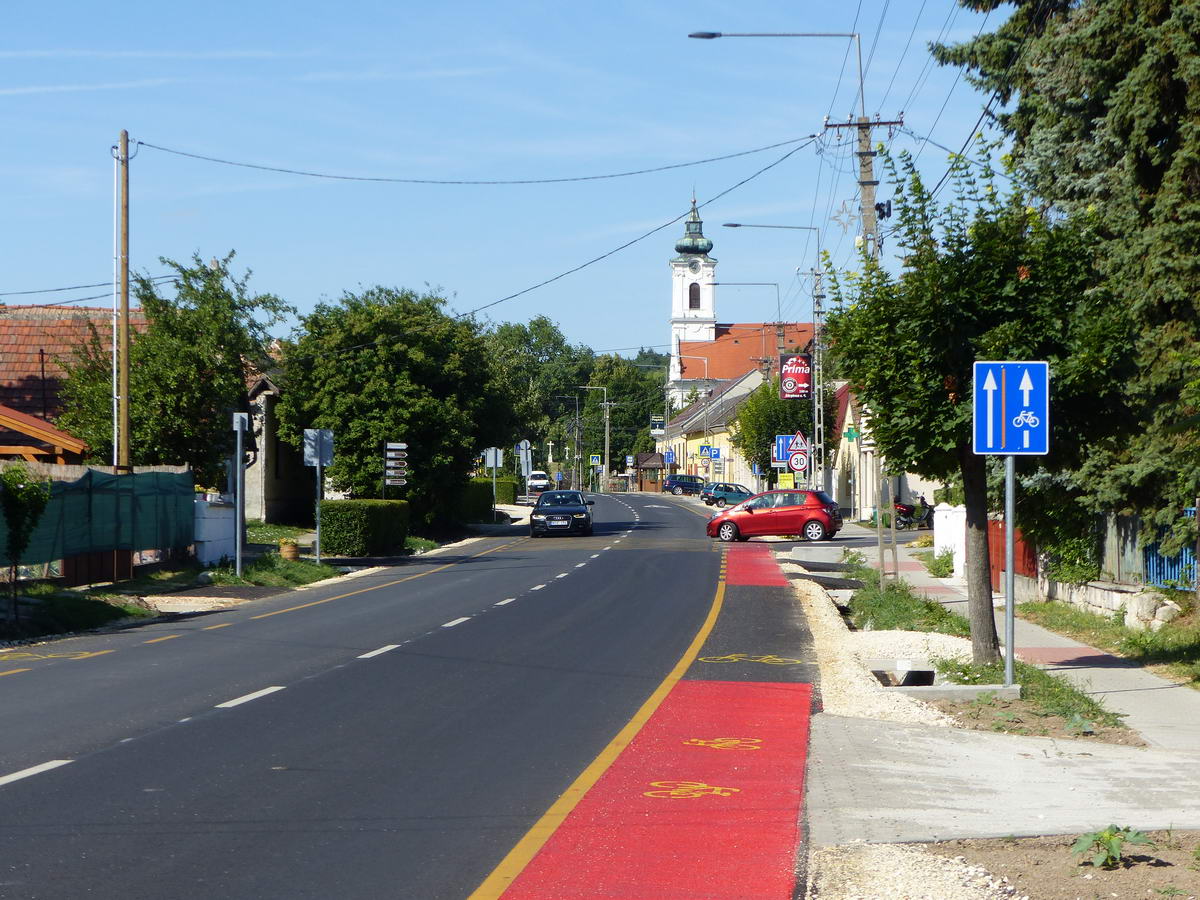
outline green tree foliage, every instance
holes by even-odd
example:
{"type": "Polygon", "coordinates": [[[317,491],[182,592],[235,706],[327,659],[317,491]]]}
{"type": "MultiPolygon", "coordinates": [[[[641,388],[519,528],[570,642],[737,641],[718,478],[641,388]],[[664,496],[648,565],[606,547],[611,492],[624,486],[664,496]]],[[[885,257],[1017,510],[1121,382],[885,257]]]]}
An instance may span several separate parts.
{"type": "MultiPolygon", "coordinates": [[[[131,334],[130,379],[131,462],[136,465],[191,464],[199,481],[215,485],[233,447],[231,412],[246,409],[246,377],[249,366],[263,363],[270,338],[267,330],[293,310],[275,296],[248,292],[249,272],[237,279],[230,273],[233,253],[207,264],[196,254],[187,266],[164,258],[160,261],[174,271],[171,297],[144,275],[135,276],[134,296],[148,323],[144,332],[131,334]]],[[[85,440],[99,458],[112,458],[111,360],[94,329],[90,340],[71,359],[61,360],[67,372],[61,391],[64,409],[59,426],[85,440]]]]}
{"type": "MultiPolygon", "coordinates": [[[[938,207],[906,155],[898,166],[885,155],[898,213],[897,239],[907,255],[903,274],[893,277],[873,260],[864,257],[862,272],[833,280],[833,295],[842,308],[830,317],[828,333],[833,350],[862,402],[869,408],[871,434],[892,466],[940,480],[961,476],[967,511],[969,600],[975,661],[995,660],[998,647],[991,609],[986,526],[988,507],[986,459],[973,453],[971,442],[971,377],[975,360],[1048,359],[1052,373],[1052,466],[1069,471],[1079,464],[1086,441],[1101,439],[1122,421],[1119,377],[1130,339],[1124,313],[1099,287],[1093,257],[1094,223],[1087,218],[1056,221],[1029,208],[1020,193],[1002,199],[991,180],[986,147],[981,149],[982,182],[976,181],[965,158],[952,163],[953,200],[938,207]]],[[[1064,489],[1078,493],[1078,485],[1068,480],[1064,489]]]]}
{"type": "MultiPolygon", "coordinates": [[[[535,447],[535,466],[541,467],[542,449],[550,439],[561,448],[568,439],[567,423],[574,418],[573,398],[577,385],[588,383],[592,368],[592,350],[586,346],[569,344],[556,324],[545,316],[538,316],[526,323],[503,323],[486,334],[486,341],[497,362],[497,377],[512,398],[518,438],[529,439],[535,447]]],[[[510,453],[505,456],[509,466],[515,466],[515,456],[510,453]]]]}
{"type": "Polygon", "coordinates": [[[322,303],[303,319],[296,335],[283,349],[283,392],[278,407],[281,437],[299,447],[305,428],[331,428],[335,435],[334,463],[327,471],[333,488],[360,498],[380,498],[383,442],[406,441],[411,474],[401,496],[411,501],[414,519],[433,525],[450,521],[478,454],[487,446],[510,444],[515,423],[511,396],[497,374],[498,362],[476,322],[447,315],[444,298],[434,292],[419,295],[409,290],[375,287],[356,294],[345,293],[338,303],[322,303]]]}
{"type": "Polygon", "coordinates": [[[17,594],[18,570],[33,533],[50,499],[50,482],[36,478],[18,463],[0,470],[0,506],[3,510],[7,530],[5,552],[9,565],[10,606],[8,619],[14,628],[19,627],[19,603],[17,594]]]}
{"type": "MultiPolygon", "coordinates": [[[[611,404],[610,421],[610,463],[614,471],[625,471],[625,456],[654,450],[655,442],[649,434],[650,414],[664,411],[665,369],[643,368],[632,361],[616,355],[605,355],[595,358],[590,387],[606,387],[608,399],[611,404]]],[[[604,439],[603,391],[588,390],[584,411],[584,454],[603,453],[604,439]]]]}
{"type": "MultiPolygon", "coordinates": [[[[765,472],[775,472],[770,468],[775,436],[781,434],[793,434],[799,431],[811,438],[813,409],[811,401],[781,399],[779,378],[774,378],[751,393],[739,410],[734,423],[733,445],[749,463],[756,464],[765,472]]],[[[832,423],[834,419],[827,408],[826,420],[832,423]]]]}
{"type": "MultiPolygon", "coordinates": [[[[1094,506],[1139,511],[1150,531],[1159,526],[1173,529],[1164,549],[1169,553],[1194,537],[1196,519],[1183,519],[1179,510],[1200,495],[1200,431],[1194,424],[1198,406],[1185,388],[1200,366],[1200,3],[1156,0],[1017,0],[1012,16],[995,31],[958,45],[933,48],[940,62],[968,65],[973,83],[1012,104],[998,119],[1014,140],[1013,152],[1019,171],[1037,196],[1071,214],[1090,209],[1097,218],[1098,264],[1109,288],[1132,317],[1136,334],[1135,373],[1123,382],[1124,401],[1135,411],[1126,431],[1095,447],[1083,470],[1094,506]]],[[[1004,5],[995,0],[959,0],[977,11],[1004,5]]]]}

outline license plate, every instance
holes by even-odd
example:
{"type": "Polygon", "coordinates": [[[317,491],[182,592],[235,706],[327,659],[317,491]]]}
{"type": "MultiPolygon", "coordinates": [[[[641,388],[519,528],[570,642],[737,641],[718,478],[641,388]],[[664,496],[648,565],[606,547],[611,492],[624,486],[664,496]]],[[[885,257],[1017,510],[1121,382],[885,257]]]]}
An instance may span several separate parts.
{"type": "Polygon", "coordinates": [[[565,526],[569,525],[570,520],[565,518],[559,519],[553,519],[547,520],[551,526],[565,526]]]}

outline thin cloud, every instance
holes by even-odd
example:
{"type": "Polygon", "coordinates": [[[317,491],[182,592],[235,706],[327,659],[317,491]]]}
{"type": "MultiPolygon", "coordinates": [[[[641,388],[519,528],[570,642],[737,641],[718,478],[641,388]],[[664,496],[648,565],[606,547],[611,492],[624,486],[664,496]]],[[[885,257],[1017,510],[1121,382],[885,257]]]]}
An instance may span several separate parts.
{"type": "Polygon", "coordinates": [[[343,71],[315,72],[296,76],[295,81],[313,83],[364,82],[403,80],[434,80],[468,78],[493,75],[504,70],[492,67],[490,68],[450,68],[403,71],[388,69],[369,69],[353,71],[343,71]]]}
{"type": "Polygon", "coordinates": [[[123,82],[47,85],[42,85],[8,88],[0,88],[0,96],[13,96],[94,91],[119,90],[157,87],[181,82],[181,79],[163,78],[123,82]]]}
{"type": "Polygon", "coordinates": [[[284,53],[266,50],[223,50],[201,51],[171,50],[105,50],[83,49],[42,49],[38,50],[0,50],[0,59],[142,59],[215,60],[246,59],[278,59],[314,56],[313,52],[295,53],[284,53]]]}

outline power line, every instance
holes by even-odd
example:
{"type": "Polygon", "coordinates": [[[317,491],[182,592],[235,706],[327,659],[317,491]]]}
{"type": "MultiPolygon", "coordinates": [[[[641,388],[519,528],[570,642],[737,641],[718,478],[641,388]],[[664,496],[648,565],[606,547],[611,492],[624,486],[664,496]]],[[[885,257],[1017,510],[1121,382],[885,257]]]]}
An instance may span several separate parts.
{"type": "Polygon", "coordinates": [[[169,148],[137,140],[137,145],[175,155],[224,165],[278,173],[333,180],[380,183],[443,185],[516,185],[551,184],[613,179],[660,172],[728,160],[767,151],[806,140],[806,138],[796,138],[753,149],[710,158],[637,170],[598,175],[555,178],[498,180],[454,180],[342,175],[264,165],[223,159],[169,148]]]}
{"type": "Polygon", "coordinates": [[[928,0],[923,0],[920,6],[907,42],[904,49],[901,54],[888,86],[879,104],[879,108],[883,108],[894,86],[908,51],[911,47],[924,10],[928,0]]]}
{"type": "MultiPolygon", "coordinates": [[[[21,296],[39,294],[64,292],[76,290],[112,286],[112,280],[104,282],[54,288],[18,291],[0,291],[0,297],[21,296]]],[[[150,281],[155,281],[176,277],[173,275],[151,276],[150,281]]],[[[76,301],[63,301],[67,302],[78,302],[76,301]]]]}

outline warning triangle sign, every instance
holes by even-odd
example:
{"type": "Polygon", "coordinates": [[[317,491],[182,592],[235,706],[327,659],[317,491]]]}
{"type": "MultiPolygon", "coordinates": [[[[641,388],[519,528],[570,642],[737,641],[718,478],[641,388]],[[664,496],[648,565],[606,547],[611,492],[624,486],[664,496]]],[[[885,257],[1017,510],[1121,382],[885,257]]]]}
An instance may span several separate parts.
{"type": "Polygon", "coordinates": [[[803,433],[798,431],[791,440],[788,446],[788,452],[808,451],[808,443],[803,433]]]}

